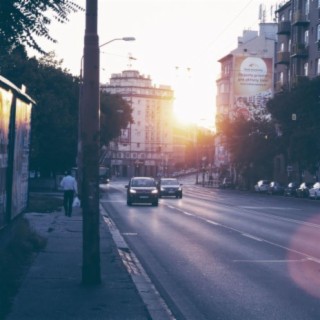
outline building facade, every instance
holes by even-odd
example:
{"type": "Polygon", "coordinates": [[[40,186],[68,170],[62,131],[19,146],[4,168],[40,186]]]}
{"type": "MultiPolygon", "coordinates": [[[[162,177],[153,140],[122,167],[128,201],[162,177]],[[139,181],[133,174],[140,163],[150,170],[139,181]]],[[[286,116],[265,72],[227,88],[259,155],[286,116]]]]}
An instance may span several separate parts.
{"type": "MultiPolygon", "coordinates": [[[[258,116],[263,116],[266,112],[266,102],[274,95],[274,60],[277,37],[277,23],[260,23],[260,27],[259,31],[245,30],[242,36],[238,38],[238,47],[226,55],[219,60],[221,68],[220,76],[216,82],[217,87],[216,106],[216,121],[225,117],[234,118],[240,115],[248,119],[258,116]]],[[[217,133],[214,162],[216,167],[230,167],[229,155],[224,146],[223,137],[217,133]]]]}
{"type": "Polygon", "coordinates": [[[279,93],[285,90],[289,90],[295,86],[306,78],[313,78],[320,75],[320,0],[293,0],[284,2],[280,5],[276,12],[278,24],[278,38],[276,58],[276,79],[275,92],[279,93]]]}
{"type": "Polygon", "coordinates": [[[174,150],[173,141],[173,107],[174,93],[170,86],[161,85],[157,86],[153,85],[150,77],[142,75],[137,70],[126,70],[121,73],[112,75],[109,83],[101,87],[100,89],[112,94],[119,94],[131,105],[132,111],[133,123],[129,124],[127,128],[122,131],[120,136],[105,147],[101,160],[101,164],[108,167],[111,175],[115,175],[124,177],[139,176],[155,176],[153,177],[168,175],[173,169],[174,162],[173,157],[174,150]]]}

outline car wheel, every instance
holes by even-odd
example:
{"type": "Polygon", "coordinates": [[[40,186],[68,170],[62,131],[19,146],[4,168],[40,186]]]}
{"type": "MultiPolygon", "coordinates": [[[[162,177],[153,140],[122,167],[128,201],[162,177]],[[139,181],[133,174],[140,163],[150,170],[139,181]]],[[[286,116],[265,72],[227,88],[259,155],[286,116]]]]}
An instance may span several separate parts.
{"type": "Polygon", "coordinates": [[[130,206],[132,205],[132,202],[128,200],[127,201],[127,205],[130,206]]]}
{"type": "Polygon", "coordinates": [[[152,203],[152,206],[158,206],[158,201],[156,201],[152,203]]]}
{"type": "Polygon", "coordinates": [[[182,197],[182,193],[180,196],[180,199],[182,199],[183,195],[182,197]]]}

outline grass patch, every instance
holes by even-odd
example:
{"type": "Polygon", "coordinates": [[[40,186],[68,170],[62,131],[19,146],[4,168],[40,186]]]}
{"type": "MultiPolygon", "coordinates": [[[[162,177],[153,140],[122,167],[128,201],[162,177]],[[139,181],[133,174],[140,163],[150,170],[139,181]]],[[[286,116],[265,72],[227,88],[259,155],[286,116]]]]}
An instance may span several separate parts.
{"type": "Polygon", "coordinates": [[[46,239],[35,233],[31,228],[27,220],[22,217],[18,217],[8,228],[11,230],[6,230],[1,236],[2,244],[0,248],[0,319],[4,319],[10,310],[14,296],[15,296],[21,283],[37,252],[38,252],[44,248],[46,244],[46,239]]]}

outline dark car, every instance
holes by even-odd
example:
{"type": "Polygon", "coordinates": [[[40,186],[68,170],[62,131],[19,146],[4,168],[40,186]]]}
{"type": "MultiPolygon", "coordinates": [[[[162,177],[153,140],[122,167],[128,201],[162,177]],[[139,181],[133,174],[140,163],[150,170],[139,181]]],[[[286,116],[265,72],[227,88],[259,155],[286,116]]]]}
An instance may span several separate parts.
{"type": "Polygon", "coordinates": [[[296,197],[297,195],[297,190],[299,187],[299,183],[297,182],[290,182],[286,188],[284,190],[284,196],[292,196],[296,197]]]}
{"type": "Polygon", "coordinates": [[[304,198],[308,198],[309,196],[309,189],[312,188],[313,184],[314,183],[304,182],[302,183],[301,183],[299,187],[296,191],[297,197],[304,198]]]}
{"type": "Polygon", "coordinates": [[[271,183],[270,181],[270,184],[268,188],[267,193],[273,195],[273,194],[276,195],[283,195],[284,191],[284,186],[280,183],[276,181],[272,181],[271,183]]]}
{"type": "Polygon", "coordinates": [[[134,177],[130,179],[129,184],[125,186],[127,189],[127,205],[131,206],[134,203],[150,203],[154,206],[158,206],[158,191],[155,179],[151,177],[134,177]]]}
{"type": "Polygon", "coordinates": [[[174,196],[177,198],[182,198],[183,194],[182,188],[182,184],[180,183],[179,183],[178,179],[174,178],[161,178],[158,183],[159,197],[168,196],[174,196]]]}

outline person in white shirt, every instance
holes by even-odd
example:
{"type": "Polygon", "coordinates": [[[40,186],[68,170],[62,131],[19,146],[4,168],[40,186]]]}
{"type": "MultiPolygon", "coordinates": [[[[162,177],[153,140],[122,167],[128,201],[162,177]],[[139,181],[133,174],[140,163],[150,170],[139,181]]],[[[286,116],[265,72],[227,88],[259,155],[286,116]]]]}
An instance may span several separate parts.
{"type": "Polygon", "coordinates": [[[71,171],[69,170],[66,175],[61,181],[60,185],[63,189],[64,193],[64,197],[63,204],[65,212],[65,215],[71,217],[72,213],[72,205],[74,197],[78,193],[77,186],[77,182],[75,178],[71,175],[71,171]]]}

